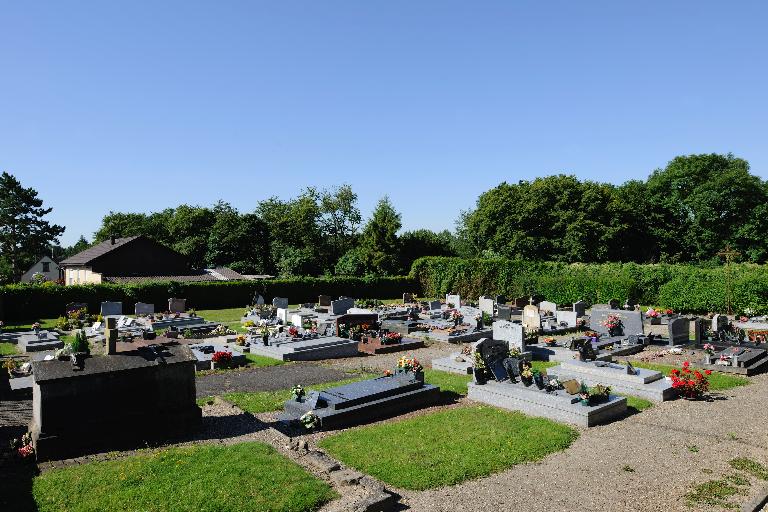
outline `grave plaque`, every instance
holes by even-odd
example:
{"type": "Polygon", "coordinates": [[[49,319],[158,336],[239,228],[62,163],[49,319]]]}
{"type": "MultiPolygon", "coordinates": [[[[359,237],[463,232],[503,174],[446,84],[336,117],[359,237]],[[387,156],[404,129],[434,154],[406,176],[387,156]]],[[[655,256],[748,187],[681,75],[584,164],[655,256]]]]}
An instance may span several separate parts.
{"type": "Polygon", "coordinates": [[[541,319],[539,313],[539,307],[531,305],[528,305],[523,308],[522,322],[524,327],[529,330],[534,331],[538,331],[541,327],[541,319]]]}
{"type": "Polygon", "coordinates": [[[318,298],[318,305],[321,307],[330,307],[331,305],[332,300],[331,296],[325,295],[320,295],[318,298]]]}
{"type": "Polygon", "coordinates": [[[609,305],[609,309],[619,309],[620,301],[617,299],[611,299],[608,304],[609,305]]]}
{"type": "Polygon", "coordinates": [[[430,311],[440,311],[442,307],[442,305],[440,301],[432,301],[429,303],[429,307],[430,311]]]}
{"type": "Polygon", "coordinates": [[[510,349],[517,348],[521,352],[525,352],[525,341],[523,331],[523,326],[519,324],[507,321],[498,320],[493,323],[493,339],[505,341],[510,349]]]}
{"type": "Polygon", "coordinates": [[[678,317],[670,320],[668,324],[669,341],[670,345],[682,344],[686,344],[689,342],[690,332],[690,320],[686,318],[682,318],[678,317]]]}
{"type": "Polygon", "coordinates": [[[570,379],[565,381],[561,383],[568,394],[575,395],[579,393],[581,389],[581,385],[578,381],[574,379],[570,379]]]}
{"type": "Polygon", "coordinates": [[[342,315],[348,313],[349,309],[354,307],[354,299],[350,298],[341,298],[331,302],[330,309],[330,313],[334,315],[342,315]]]}
{"type": "Polygon", "coordinates": [[[482,313],[486,313],[492,318],[494,314],[494,302],[493,298],[486,296],[481,296],[479,299],[479,308],[482,313]]]}
{"type": "Polygon", "coordinates": [[[555,303],[548,301],[543,301],[538,304],[540,310],[542,314],[549,314],[554,315],[557,310],[557,306],[555,303]]]}
{"type": "Polygon", "coordinates": [[[575,312],[577,316],[577,317],[581,317],[585,315],[586,311],[586,304],[584,301],[580,300],[574,303],[573,304],[573,312],[575,312]]]}
{"type": "Polygon", "coordinates": [[[287,309],[289,304],[288,302],[288,298],[278,297],[274,297],[272,301],[272,303],[273,307],[283,309],[287,309]]]}
{"type": "Polygon", "coordinates": [[[122,302],[102,302],[100,310],[102,316],[117,315],[122,315],[122,302]]]}
{"type": "Polygon", "coordinates": [[[138,302],[135,305],[135,315],[150,315],[154,314],[154,304],[138,302]]]}
{"type": "Polygon", "coordinates": [[[461,307],[462,304],[460,295],[456,294],[447,294],[446,297],[446,303],[449,304],[453,304],[453,307],[457,309],[461,307]]]}
{"type": "Polygon", "coordinates": [[[507,321],[511,320],[511,316],[512,312],[510,306],[502,305],[498,305],[497,310],[497,318],[501,320],[505,320],[507,321]]]}
{"type": "Polygon", "coordinates": [[[183,313],[186,309],[186,299],[180,298],[168,298],[168,310],[172,313],[183,313]]]}

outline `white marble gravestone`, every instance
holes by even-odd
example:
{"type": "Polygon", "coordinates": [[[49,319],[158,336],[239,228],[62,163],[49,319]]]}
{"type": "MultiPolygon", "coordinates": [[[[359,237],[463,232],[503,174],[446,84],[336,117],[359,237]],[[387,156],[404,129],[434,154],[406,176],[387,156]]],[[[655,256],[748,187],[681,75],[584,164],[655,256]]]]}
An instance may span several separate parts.
{"type": "Polygon", "coordinates": [[[494,298],[486,296],[481,296],[479,299],[479,308],[483,313],[487,313],[490,317],[494,317],[494,298]]]}
{"type": "Polygon", "coordinates": [[[517,348],[521,352],[525,352],[525,340],[523,326],[520,324],[502,320],[493,322],[493,339],[506,341],[508,344],[510,349],[517,348]]]}
{"type": "Polygon", "coordinates": [[[453,307],[457,309],[461,307],[461,296],[457,294],[447,294],[446,297],[446,303],[449,304],[453,304],[453,307]]]}
{"type": "Polygon", "coordinates": [[[535,331],[541,328],[541,320],[538,307],[533,305],[528,305],[523,308],[522,323],[525,328],[532,331],[535,331]]]}

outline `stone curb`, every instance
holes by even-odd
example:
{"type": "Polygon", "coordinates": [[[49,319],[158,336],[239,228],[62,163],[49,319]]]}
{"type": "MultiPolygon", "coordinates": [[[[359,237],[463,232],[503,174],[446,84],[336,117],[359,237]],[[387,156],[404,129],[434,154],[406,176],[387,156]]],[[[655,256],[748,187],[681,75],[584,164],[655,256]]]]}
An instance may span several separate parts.
{"type": "Polygon", "coordinates": [[[756,497],[744,504],[740,508],[741,512],[759,512],[768,501],[768,486],[765,486],[756,497]]]}

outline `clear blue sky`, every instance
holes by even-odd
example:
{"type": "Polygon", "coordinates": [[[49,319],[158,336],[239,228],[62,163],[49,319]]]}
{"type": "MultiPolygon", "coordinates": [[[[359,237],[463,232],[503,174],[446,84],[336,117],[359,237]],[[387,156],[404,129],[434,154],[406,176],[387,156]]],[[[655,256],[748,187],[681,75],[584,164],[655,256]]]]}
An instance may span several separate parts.
{"type": "Polygon", "coordinates": [[[767,2],[467,1],[162,1],[0,1],[0,169],[10,171],[54,208],[51,219],[68,227],[62,242],[73,243],[81,233],[90,237],[107,211],[153,211],[183,203],[208,205],[222,198],[245,212],[267,196],[292,197],[307,185],[352,184],[366,217],[379,197],[389,193],[407,228],[452,228],[460,210],[472,207],[479,193],[500,183],[566,171],[585,179],[619,183],[632,178],[642,179],[676,155],[703,152],[731,152],[750,161],[754,173],[768,177],[768,6],[767,2]]]}

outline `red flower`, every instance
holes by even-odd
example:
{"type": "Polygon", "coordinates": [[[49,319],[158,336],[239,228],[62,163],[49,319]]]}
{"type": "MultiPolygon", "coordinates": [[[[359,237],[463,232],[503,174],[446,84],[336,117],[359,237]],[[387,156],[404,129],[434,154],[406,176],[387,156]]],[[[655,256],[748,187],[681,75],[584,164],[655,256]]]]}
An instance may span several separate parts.
{"type": "Polygon", "coordinates": [[[712,374],[712,371],[710,370],[705,370],[705,374],[708,376],[712,374]]]}
{"type": "Polygon", "coordinates": [[[684,361],[682,365],[683,368],[688,368],[690,364],[689,361],[684,361]]]}

